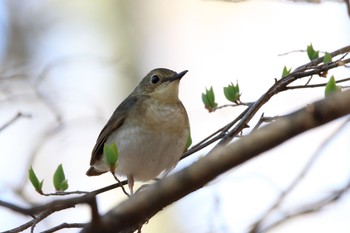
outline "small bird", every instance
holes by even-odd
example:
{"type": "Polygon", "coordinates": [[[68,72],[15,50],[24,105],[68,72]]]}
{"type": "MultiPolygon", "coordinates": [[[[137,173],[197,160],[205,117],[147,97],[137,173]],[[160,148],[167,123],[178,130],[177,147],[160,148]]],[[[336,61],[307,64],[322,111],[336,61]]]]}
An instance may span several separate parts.
{"type": "Polygon", "coordinates": [[[174,168],[187,148],[187,143],[190,136],[190,127],[187,113],[183,105],[178,96],[180,79],[189,71],[186,70],[179,73],[163,68],[157,68],[148,73],[134,90],[116,109],[100,133],[98,137],[91,156],[90,167],[86,173],[89,176],[97,176],[110,170],[103,155],[103,148],[105,143],[110,144],[116,144],[118,152],[118,163],[115,171],[115,175],[127,177],[130,193],[133,194],[134,180],[139,181],[148,181],[157,178],[164,171],[165,175],[174,168]]]}

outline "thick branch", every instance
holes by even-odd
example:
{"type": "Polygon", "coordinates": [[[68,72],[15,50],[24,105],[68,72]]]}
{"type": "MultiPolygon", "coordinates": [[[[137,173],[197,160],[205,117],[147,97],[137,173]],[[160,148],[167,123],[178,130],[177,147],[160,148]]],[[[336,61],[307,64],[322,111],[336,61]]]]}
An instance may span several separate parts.
{"type": "Polygon", "coordinates": [[[257,130],[235,142],[226,146],[218,148],[192,165],[136,194],[129,199],[116,206],[102,217],[99,225],[90,224],[81,232],[128,232],[136,229],[166,206],[199,189],[209,182],[230,169],[280,144],[301,133],[324,124],[345,115],[350,114],[350,90],[344,92],[335,94],[327,98],[309,105],[307,107],[281,118],[274,122],[262,128],[257,130]]]}

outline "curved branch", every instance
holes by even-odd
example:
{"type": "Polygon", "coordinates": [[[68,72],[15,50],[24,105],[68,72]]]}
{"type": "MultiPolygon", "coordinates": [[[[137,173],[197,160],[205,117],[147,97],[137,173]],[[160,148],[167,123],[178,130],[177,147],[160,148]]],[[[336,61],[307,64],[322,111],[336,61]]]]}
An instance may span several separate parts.
{"type": "Polygon", "coordinates": [[[185,152],[181,159],[185,158],[194,153],[221,139],[217,146],[221,146],[227,144],[245,128],[256,113],[267,101],[275,95],[283,91],[290,89],[288,85],[298,79],[318,74],[321,74],[327,71],[346,64],[350,63],[350,59],[344,59],[347,54],[350,53],[350,46],[347,46],[330,53],[333,58],[342,55],[340,59],[326,64],[318,65],[323,63],[324,57],[319,58],[311,61],[295,69],[293,72],[281,79],[276,81],[265,94],[260,97],[257,101],[253,103],[244,110],[238,117],[203,140],[195,145],[185,152]],[[230,130],[235,124],[236,126],[231,130],[230,130]]]}
{"type": "MultiPolygon", "coordinates": [[[[325,139],[321,145],[308,161],[303,168],[283,192],[281,192],[275,201],[262,216],[261,218],[252,225],[252,229],[248,232],[253,233],[261,232],[261,227],[263,224],[270,216],[283,202],[286,198],[304,178],[321,154],[322,150],[332,142],[332,138],[336,138],[335,137],[343,128],[344,130],[345,125],[349,123],[350,119],[350,118],[349,118],[344,122],[330,135],[325,139]]],[[[283,222],[283,219],[279,220],[283,222]]]]}

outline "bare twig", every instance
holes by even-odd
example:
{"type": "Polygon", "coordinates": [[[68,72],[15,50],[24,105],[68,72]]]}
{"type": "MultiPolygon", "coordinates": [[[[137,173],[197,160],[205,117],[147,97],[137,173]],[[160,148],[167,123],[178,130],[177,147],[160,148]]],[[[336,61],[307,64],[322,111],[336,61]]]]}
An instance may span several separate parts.
{"type": "Polygon", "coordinates": [[[72,228],[82,228],[86,226],[86,223],[63,223],[59,225],[49,229],[41,232],[42,233],[51,233],[56,232],[63,229],[72,228]]]}
{"type": "MultiPolygon", "coordinates": [[[[216,147],[219,146],[225,145],[231,141],[233,137],[237,136],[246,126],[259,109],[273,96],[277,94],[282,91],[284,91],[287,85],[298,79],[314,75],[318,75],[324,72],[337,67],[342,66],[345,64],[350,63],[350,58],[319,65],[319,64],[323,62],[323,57],[321,57],[301,66],[296,69],[291,73],[278,81],[264,94],[252,105],[247,108],[248,112],[241,118],[239,123],[229,132],[223,137],[216,147]]],[[[330,53],[332,57],[340,55],[346,55],[350,50],[350,45],[343,48],[330,53]]]]}
{"type": "Polygon", "coordinates": [[[40,195],[47,196],[61,196],[74,195],[78,195],[90,193],[87,191],[71,191],[69,192],[62,192],[48,193],[44,193],[40,195]]]}
{"type": "Polygon", "coordinates": [[[22,117],[25,118],[31,118],[31,115],[29,114],[24,114],[20,112],[18,113],[7,122],[1,126],[0,127],[0,132],[11,125],[12,124],[20,118],[22,117]]]}
{"type": "Polygon", "coordinates": [[[325,147],[329,145],[329,144],[332,140],[345,126],[345,125],[349,123],[350,119],[349,117],[345,122],[340,125],[334,132],[325,139],[303,168],[300,172],[293,180],[291,184],[282,192],[281,192],[279,196],[271,206],[262,216],[259,220],[254,223],[251,230],[250,229],[250,233],[254,233],[261,232],[260,228],[263,223],[268,219],[273,212],[275,210],[276,210],[296,186],[302,181],[305,176],[309,171],[321,154],[325,147]]]}
{"type": "Polygon", "coordinates": [[[118,183],[107,186],[93,191],[85,194],[83,196],[66,199],[53,201],[46,204],[39,205],[33,206],[29,208],[26,208],[3,201],[0,200],[0,206],[10,209],[18,213],[20,213],[24,215],[28,215],[33,217],[34,215],[46,210],[46,209],[50,209],[55,208],[66,209],[63,207],[68,206],[75,205],[86,202],[87,196],[97,196],[97,195],[116,188],[120,187],[120,185],[125,185],[127,184],[127,180],[123,181],[121,181],[120,184],[118,183]]]}
{"type": "Polygon", "coordinates": [[[227,104],[223,105],[213,108],[212,112],[213,111],[217,111],[216,110],[228,107],[232,107],[245,106],[249,106],[253,104],[252,102],[237,102],[239,103],[227,104]]]}
{"type": "Polygon", "coordinates": [[[264,229],[265,232],[274,228],[292,219],[292,218],[307,214],[313,213],[320,210],[326,206],[338,200],[345,194],[350,190],[350,180],[344,187],[332,192],[331,194],[326,196],[307,205],[303,205],[303,206],[288,214],[287,214],[282,218],[278,220],[264,229]]]}
{"type": "Polygon", "coordinates": [[[116,173],[112,172],[111,173],[113,177],[117,182],[119,185],[120,183],[120,186],[124,194],[128,197],[130,197],[130,194],[126,191],[124,187],[121,183],[121,182],[115,174],[116,173]]]}
{"type": "MultiPolygon", "coordinates": [[[[273,96],[283,91],[288,90],[288,84],[289,84],[296,80],[304,77],[308,77],[313,75],[320,74],[331,69],[350,63],[350,59],[343,60],[339,60],[318,66],[317,65],[323,62],[323,56],[297,68],[290,74],[282,79],[277,81],[260,99],[250,105],[236,118],[234,120],[223,127],[216,131],[206,138],[192,147],[184,153],[181,159],[183,159],[196,152],[208,146],[221,139],[221,140],[218,146],[226,144],[231,141],[232,138],[236,136],[246,127],[248,123],[251,119],[262,106],[273,96]],[[227,131],[235,125],[237,126],[229,132],[227,131]]],[[[329,54],[333,57],[341,55],[345,55],[350,52],[350,46],[346,46],[329,54]]]]}
{"type": "MultiPolygon", "coordinates": [[[[49,203],[48,208],[47,208],[36,217],[33,219],[19,226],[8,231],[6,232],[9,232],[14,233],[23,231],[29,228],[31,228],[32,233],[36,225],[37,224],[50,215],[58,211],[74,207],[77,204],[85,203],[89,204],[94,198],[95,200],[95,196],[90,194],[86,194],[86,195],[79,197],[64,200],[56,201],[49,203]]],[[[32,210],[28,209],[26,211],[30,212],[32,210]]],[[[30,209],[34,210],[33,209],[35,210],[35,207],[30,209]]],[[[39,206],[40,210],[42,207],[39,206]]]]}
{"type": "Polygon", "coordinates": [[[23,207],[21,207],[12,203],[11,203],[4,201],[0,200],[0,206],[4,207],[16,212],[24,215],[28,215],[34,218],[35,217],[33,213],[28,212],[28,209],[23,207]]]}
{"type": "MultiPolygon", "coordinates": [[[[327,85],[327,83],[321,83],[321,84],[305,85],[292,86],[288,86],[287,85],[286,90],[298,89],[311,88],[323,87],[327,85]]],[[[350,81],[350,78],[346,78],[344,79],[336,80],[336,83],[340,83],[348,81],[350,81]]]]}
{"type": "Polygon", "coordinates": [[[181,159],[183,159],[196,152],[210,145],[220,139],[224,137],[228,130],[229,129],[234,125],[248,112],[248,108],[246,108],[238,117],[229,123],[219,129],[201,141],[192,147],[188,150],[182,155],[181,159]]]}
{"type": "Polygon", "coordinates": [[[262,124],[262,123],[271,122],[272,122],[280,118],[280,116],[269,117],[265,117],[264,114],[265,113],[263,113],[260,118],[259,120],[255,126],[252,131],[253,131],[259,128],[262,124]]]}

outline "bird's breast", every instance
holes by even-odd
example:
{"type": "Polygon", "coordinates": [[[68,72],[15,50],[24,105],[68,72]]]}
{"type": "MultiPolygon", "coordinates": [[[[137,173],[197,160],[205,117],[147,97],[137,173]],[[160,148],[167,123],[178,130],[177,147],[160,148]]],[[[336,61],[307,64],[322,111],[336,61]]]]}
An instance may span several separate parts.
{"type": "Polygon", "coordinates": [[[116,143],[119,153],[119,163],[115,172],[120,175],[133,175],[136,180],[147,180],[155,178],[164,170],[170,169],[176,165],[182,154],[186,145],[189,132],[189,127],[187,115],[185,110],[181,103],[177,104],[166,104],[146,102],[146,106],[141,106],[137,112],[132,112],[125,120],[122,126],[107,139],[107,143],[116,143]]]}

